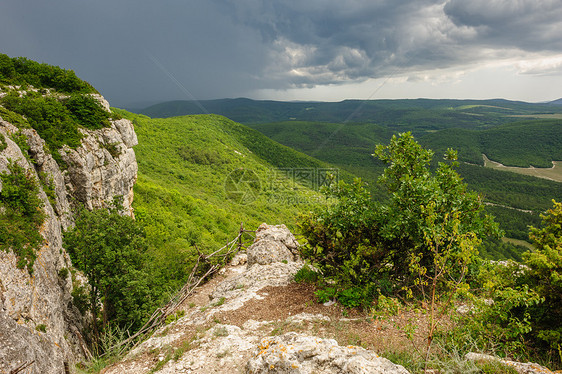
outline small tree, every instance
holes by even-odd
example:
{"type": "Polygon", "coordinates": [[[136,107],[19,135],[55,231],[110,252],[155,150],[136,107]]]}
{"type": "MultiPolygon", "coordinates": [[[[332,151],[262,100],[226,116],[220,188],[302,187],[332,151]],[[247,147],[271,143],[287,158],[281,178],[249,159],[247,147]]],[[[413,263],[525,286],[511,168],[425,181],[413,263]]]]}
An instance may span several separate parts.
{"type": "Polygon", "coordinates": [[[373,296],[373,289],[383,294],[391,292],[406,297],[419,299],[428,305],[430,315],[427,334],[426,359],[430,352],[434,334],[440,319],[451,304],[453,297],[460,288],[466,288],[465,277],[468,267],[477,255],[480,238],[492,234],[500,237],[500,230],[492,218],[484,214],[482,200],[475,192],[471,192],[454,169],[458,164],[456,152],[449,149],[445,156],[445,162],[440,162],[434,172],[429,168],[434,152],[422,148],[409,132],[391,138],[389,145],[378,145],[374,155],[388,165],[379,180],[388,190],[390,198],[386,204],[378,205],[372,202],[362,184],[357,180],[352,186],[342,182],[328,191],[329,196],[337,200],[320,211],[303,216],[300,226],[309,243],[302,251],[304,257],[310,259],[326,276],[334,278],[338,286],[344,288],[351,286],[363,288],[363,296],[373,296]]]}
{"type": "Polygon", "coordinates": [[[529,268],[528,274],[530,286],[545,300],[532,311],[533,319],[532,327],[535,335],[538,339],[547,343],[554,352],[558,352],[560,361],[562,361],[562,204],[553,200],[554,205],[552,209],[548,210],[546,215],[541,215],[543,226],[539,228],[531,227],[529,237],[533,240],[536,249],[524,254],[525,263],[529,268]]]}
{"type": "MultiPolygon", "coordinates": [[[[390,251],[393,258],[394,271],[404,290],[412,290],[413,285],[425,298],[428,274],[442,274],[445,270],[450,274],[462,275],[477,253],[477,246],[480,238],[490,235],[500,236],[500,230],[491,217],[484,214],[482,200],[475,192],[469,191],[459,174],[453,169],[458,165],[456,151],[449,149],[445,155],[445,162],[439,162],[436,170],[432,173],[430,165],[434,152],[422,148],[409,132],[392,137],[388,146],[378,145],[374,155],[389,165],[379,180],[388,190],[391,196],[390,203],[383,209],[384,221],[379,231],[386,248],[390,251]]],[[[446,286],[446,283],[438,282],[435,287],[446,286]]]]}
{"type": "Polygon", "coordinates": [[[64,244],[71,257],[74,266],[86,275],[90,288],[90,300],[89,307],[95,319],[94,326],[95,339],[99,339],[98,319],[101,313],[102,328],[107,328],[110,323],[126,328],[139,326],[145,316],[146,310],[150,302],[147,283],[147,275],[144,270],[146,245],[144,233],[131,217],[119,214],[115,204],[112,208],[89,211],[85,209],[81,209],[77,216],[74,228],[67,231],[64,236],[64,244]]]}

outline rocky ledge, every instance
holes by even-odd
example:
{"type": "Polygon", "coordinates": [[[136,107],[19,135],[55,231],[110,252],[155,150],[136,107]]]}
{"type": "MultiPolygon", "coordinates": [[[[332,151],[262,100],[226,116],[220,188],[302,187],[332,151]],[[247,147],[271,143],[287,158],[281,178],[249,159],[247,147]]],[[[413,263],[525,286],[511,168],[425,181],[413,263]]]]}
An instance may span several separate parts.
{"type": "Polygon", "coordinates": [[[257,231],[255,243],[243,254],[238,254],[219,276],[200,289],[196,295],[187,300],[181,311],[176,314],[182,317],[157,331],[154,335],[129,353],[121,362],[107,369],[104,374],[131,373],[278,373],[395,373],[404,374],[408,371],[371,351],[355,346],[340,346],[334,339],[325,339],[306,333],[289,332],[277,335],[280,326],[286,324],[300,325],[307,321],[319,321],[330,324],[330,318],[321,314],[310,314],[302,313],[290,316],[284,320],[258,320],[247,314],[239,317],[236,324],[223,322],[234,319],[252,303],[257,303],[274,287],[286,286],[291,283],[297,271],[304,265],[296,253],[298,243],[285,226],[269,226],[263,223],[257,231]]]}

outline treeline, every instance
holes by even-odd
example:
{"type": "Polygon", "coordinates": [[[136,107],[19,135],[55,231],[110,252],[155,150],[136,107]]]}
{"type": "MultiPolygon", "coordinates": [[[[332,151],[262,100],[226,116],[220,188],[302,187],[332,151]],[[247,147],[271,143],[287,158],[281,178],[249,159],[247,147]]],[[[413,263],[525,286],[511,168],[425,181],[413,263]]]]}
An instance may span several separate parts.
{"type": "Polygon", "coordinates": [[[0,84],[5,85],[31,85],[36,88],[50,88],[67,93],[77,92],[86,93],[96,93],[97,91],[88,83],[80,79],[75,75],[74,71],[61,68],[57,66],[53,66],[43,63],[39,63],[28,59],[24,57],[11,58],[4,54],[0,54],[0,84]]]}
{"type": "Polygon", "coordinates": [[[352,122],[371,123],[387,126],[397,132],[409,130],[418,135],[423,131],[444,129],[454,127],[461,127],[473,129],[483,129],[514,121],[512,115],[533,115],[537,113],[560,113],[562,109],[554,106],[502,100],[434,100],[426,99],[404,100],[346,100],[339,102],[300,102],[260,101],[242,98],[234,99],[206,100],[196,102],[192,101],[172,101],[157,104],[138,111],[148,116],[162,118],[185,115],[213,113],[223,115],[233,120],[247,125],[285,121],[296,121],[346,123],[352,122]]]}

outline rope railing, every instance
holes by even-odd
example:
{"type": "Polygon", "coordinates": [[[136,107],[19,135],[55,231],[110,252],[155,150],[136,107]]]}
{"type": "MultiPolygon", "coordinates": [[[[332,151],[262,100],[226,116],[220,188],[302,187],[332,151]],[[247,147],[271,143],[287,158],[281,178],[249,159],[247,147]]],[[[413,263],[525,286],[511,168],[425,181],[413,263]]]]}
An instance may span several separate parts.
{"type": "Polygon", "coordinates": [[[137,341],[132,347],[136,346],[143,339],[137,339],[156,329],[165,323],[167,317],[174,313],[193,292],[204,281],[223,267],[228,257],[246,247],[243,237],[245,233],[253,233],[256,231],[246,230],[241,223],[238,235],[224,246],[209,254],[202,253],[197,246],[195,246],[198,256],[195,264],[184,286],[172,296],[166,305],[155,310],[155,311],[144,325],[133,335],[111,347],[104,355],[108,352],[119,348],[119,354],[123,353],[128,347],[130,343],[137,341]],[[210,266],[204,274],[199,276],[197,274],[202,264],[208,263],[212,259],[219,259],[219,261],[210,266]]]}

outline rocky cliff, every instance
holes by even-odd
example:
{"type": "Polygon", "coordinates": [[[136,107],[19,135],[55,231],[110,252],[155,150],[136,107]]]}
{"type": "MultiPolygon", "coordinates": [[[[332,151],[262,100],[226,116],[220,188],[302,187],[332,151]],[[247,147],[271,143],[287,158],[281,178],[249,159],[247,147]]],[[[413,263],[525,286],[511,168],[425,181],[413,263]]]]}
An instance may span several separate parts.
{"type": "MultiPolygon", "coordinates": [[[[110,203],[117,196],[123,196],[123,209],[128,214],[132,214],[133,187],[137,176],[137,166],[133,147],[137,142],[132,123],[126,119],[111,120],[111,126],[96,130],[80,129],[83,136],[80,146],[73,149],[66,146],[58,151],[67,167],[63,170],[48,151],[44,141],[35,130],[28,128],[19,129],[0,115],[0,135],[4,140],[5,147],[0,152],[0,173],[10,173],[9,163],[16,163],[27,171],[41,186],[39,194],[46,217],[40,229],[43,241],[36,254],[36,259],[31,269],[17,267],[18,257],[11,251],[0,251],[0,373],[8,372],[27,365],[26,373],[64,373],[87,352],[82,334],[85,319],[73,305],[71,293],[73,288],[70,259],[62,245],[62,232],[73,223],[73,207],[79,202],[90,208],[100,207],[110,203]],[[47,184],[50,197],[46,192],[47,184]]],[[[109,104],[98,94],[97,98],[108,111],[109,104]]]]}

